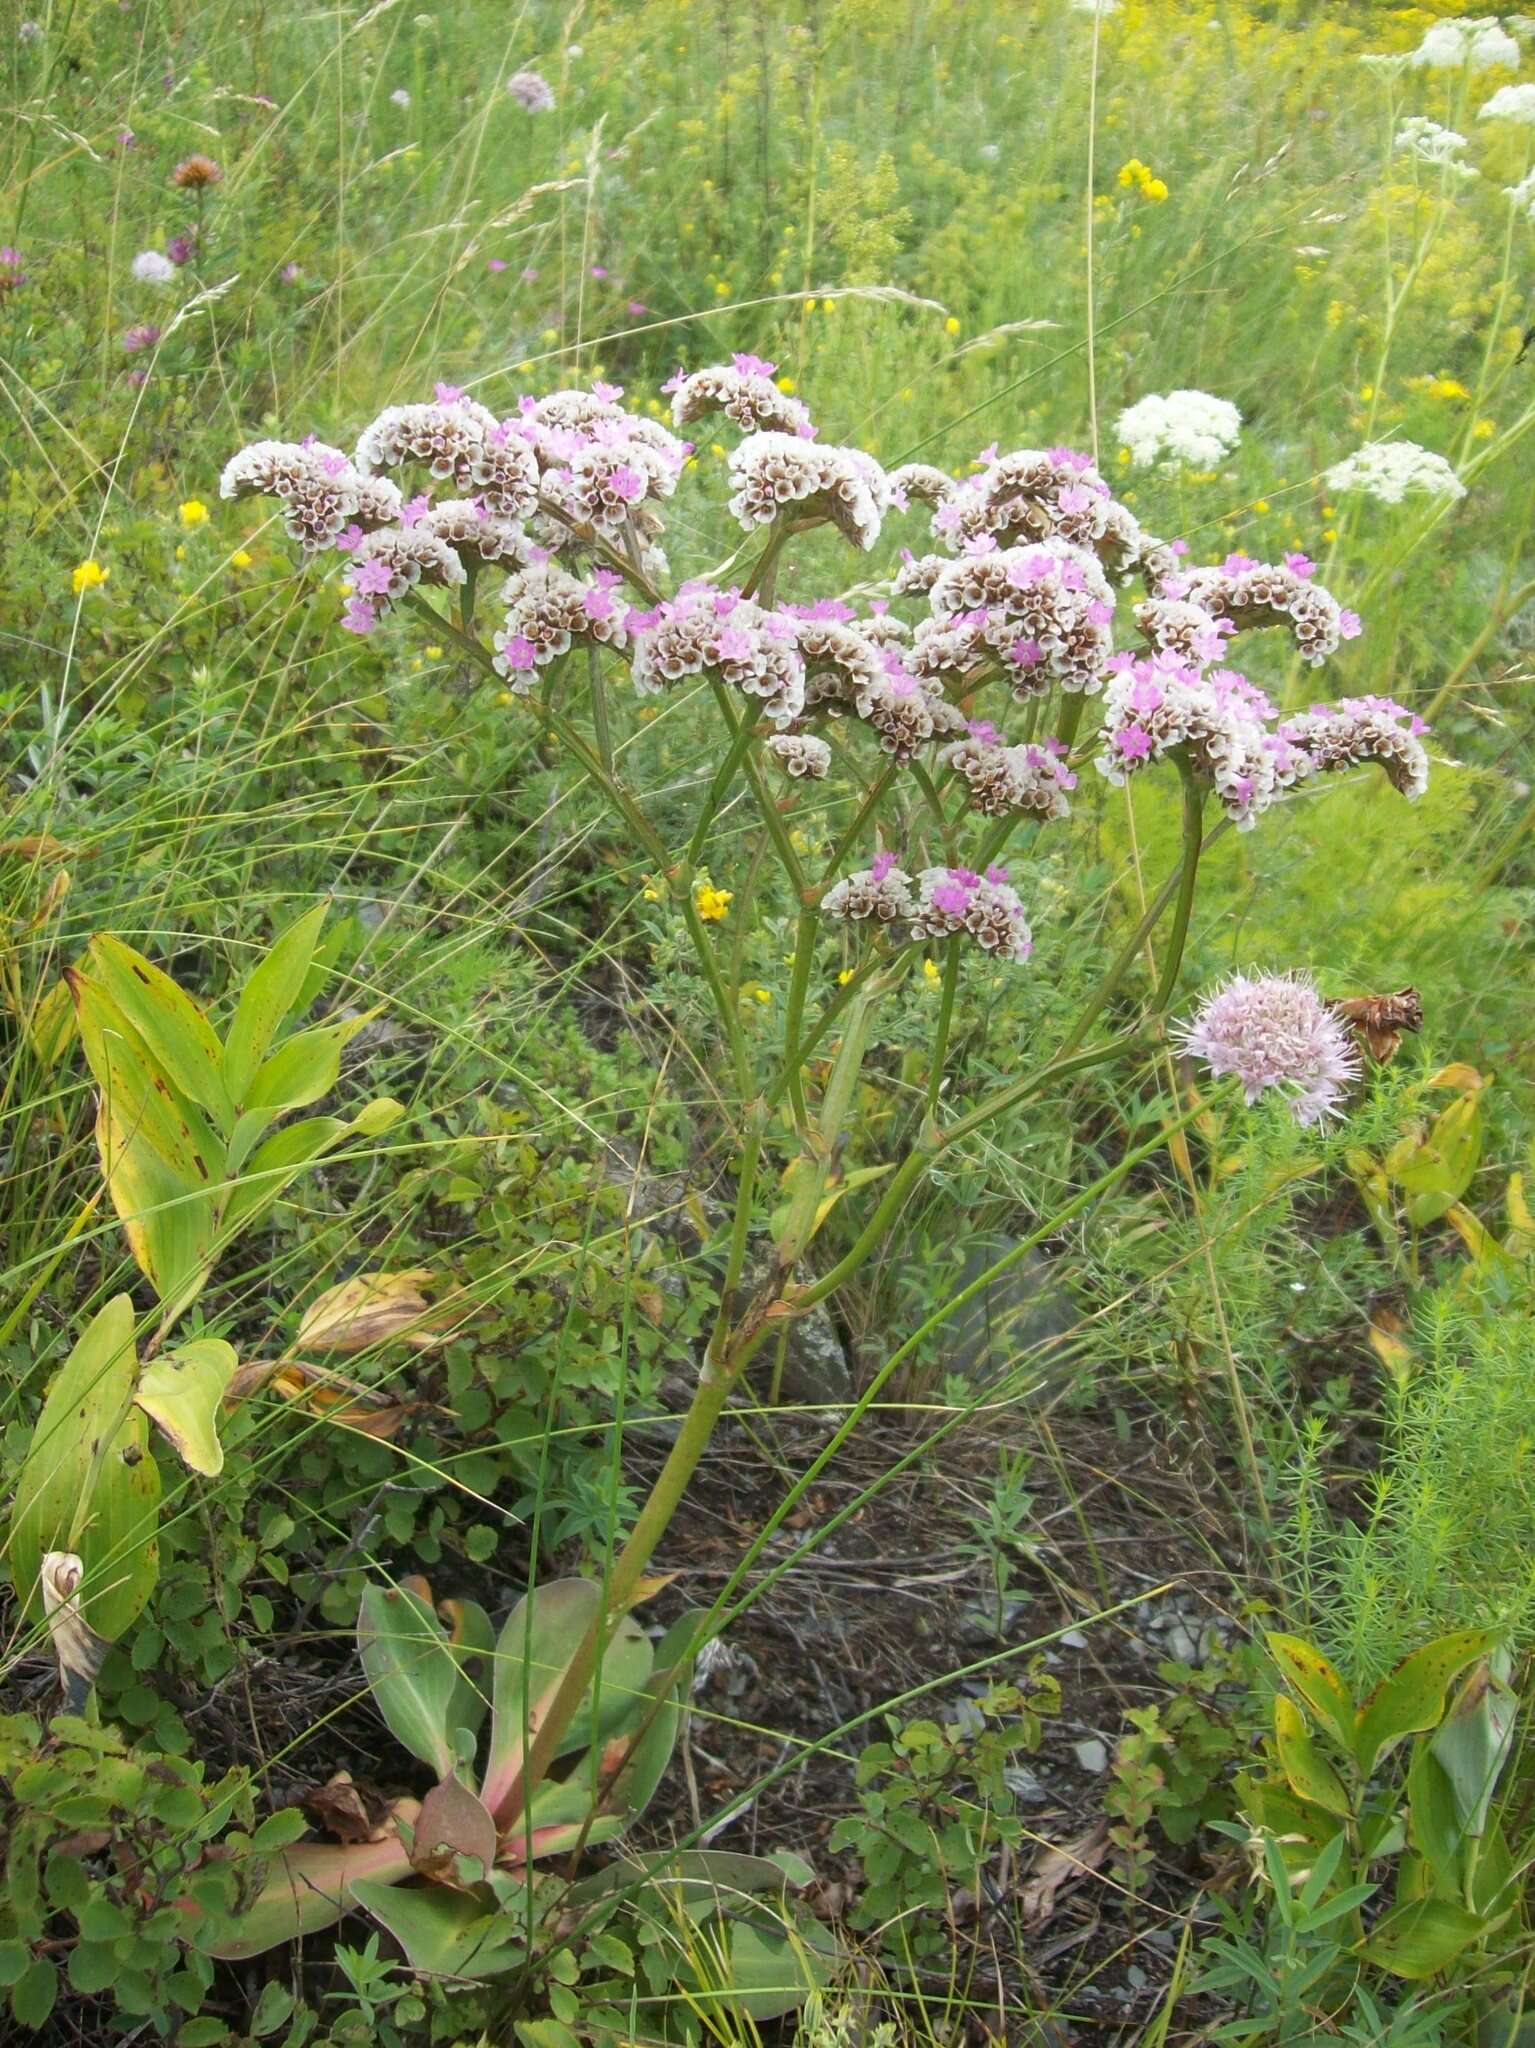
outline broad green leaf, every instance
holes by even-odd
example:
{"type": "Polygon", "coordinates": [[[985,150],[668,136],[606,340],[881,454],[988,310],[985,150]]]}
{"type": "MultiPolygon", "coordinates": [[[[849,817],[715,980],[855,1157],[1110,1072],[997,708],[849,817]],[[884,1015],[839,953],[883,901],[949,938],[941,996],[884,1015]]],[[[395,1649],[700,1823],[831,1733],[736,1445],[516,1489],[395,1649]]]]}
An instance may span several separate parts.
{"type": "Polygon", "coordinates": [[[189,1909],[187,1933],[183,1936],[205,1954],[228,1960],[244,1960],[303,1935],[330,1927],[358,1902],[358,1885],[392,1886],[412,1874],[409,1856],[402,1839],[393,1834],[382,1842],[351,1845],[300,1844],[272,1858],[263,1890],[242,1911],[215,1919],[189,1909]]]}
{"type": "Polygon", "coordinates": [[[224,1053],[226,1083],[236,1106],[243,1109],[248,1086],[268,1052],[282,1024],[300,997],[327,908],[322,902],[281,933],[245,982],[226,1039],[224,1053]]]}
{"type": "Polygon", "coordinates": [[[84,974],[72,969],[67,976],[87,1059],[98,1088],[97,1142],[108,1190],[135,1259],[164,1303],[183,1302],[195,1293],[207,1268],[217,1215],[217,1190],[223,1175],[223,1153],[197,1108],[180,1095],[154,1063],[136,1032],[110,998],[84,974]]]}
{"type": "Polygon", "coordinates": [[[264,1214],[278,1201],[306,1167],[353,1135],[375,1136],[391,1126],[404,1112],[400,1104],[385,1096],[370,1103],[349,1122],[333,1117],[314,1117],[286,1127],[265,1140],[242,1170],[239,1182],[230,1195],[224,1213],[225,1235],[246,1228],[264,1214]]]}
{"type": "Polygon", "coordinates": [[[465,1730],[471,1738],[478,1730],[489,1710],[495,1638],[494,1628],[482,1605],[470,1599],[442,1601],[437,1611],[448,1632],[448,1641],[458,1672],[450,1710],[450,1727],[465,1730]]]}
{"type": "Polygon", "coordinates": [[[1279,1760],[1290,1787],[1299,1798],[1345,1818],[1353,1811],[1343,1782],[1312,1741],[1303,1713],[1286,1694],[1275,1694],[1274,1721],[1279,1760]]]}
{"type": "Polygon", "coordinates": [[[226,1341],[196,1338],[148,1362],[141,1373],[133,1397],[137,1405],[160,1427],[184,1462],[192,1470],[212,1477],[223,1469],[224,1453],[216,1430],[220,1405],[237,1365],[236,1353],[226,1341]]]}
{"type": "Polygon", "coordinates": [[[453,1772],[457,1758],[451,1734],[451,1713],[460,1674],[445,1633],[429,1602],[408,1588],[370,1585],[363,1592],[357,1628],[359,1654],[380,1715],[401,1744],[445,1779],[453,1772]]]}
{"type": "Polygon", "coordinates": [[[1409,1836],[1433,1883],[1423,1889],[1437,1889],[1443,1896],[1458,1897],[1461,1889],[1459,1880],[1466,1833],[1456,1809],[1451,1782],[1427,1743],[1415,1743],[1407,1778],[1409,1836]]]}
{"type": "Polygon", "coordinates": [[[1353,1952],[1369,1963],[1403,1979],[1414,1981],[1433,1976],[1486,1930],[1484,1920],[1457,1903],[1427,1897],[1394,1909],[1378,1922],[1367,1939],[1353,1952]]]}
{"type": "Polygon", "coordinates": [[[1435,1120],[1424,1138],[1403,1140],[1386,1156],[1385,1169],[1406,1190],[1408,1215],[1418,1229],[1445,1215],[1467,1190],[1480,1158],[1483,1132],[1482,1091],[1477,1088],[1458,1097],[1435,1120]]]}
{"type": "Polygon", "coordinates": [[[1492,1657],[1480,1659],[1467,1677],[1431,1739],[1430,1748],[1453,1788],[1455,1808],[1468,1835],[1482,1835],[1494,1790],[1512,1749],[1518,1709],[1517,1699],[1496,1666],[1501,1662],[1507,1669],[1506,1655],[1495,1652],[1492,1657]]]}
{"type": "Polygon", "coordinates": [[[354,1899],[401,1944],[412,1968],[427,1976],[476,1980],[502,1974],[519,1966],[526,1956],[518,1917],[497,1910],[488,1912],[483,1902],[473,1895],[437,1886],[426,1889],[396,1889],[386,1884],[366,1880],[351,1887],[354,1899]]]}
{"type": "Polygon", "coordinates": [[[1353,1700],[1343,1680],[1323,1654],[1301,1638],[1279,1633],[1269,1633],[1264,1640],[1281,1674],[1346,1750],[1351,1748],[1355,1712],[1353,1700]]]}
{"type": "Polygon", "coordinates": [[[38,1419],[18,1483],[7,1545],[9,1573],[29,1616],[43,1618],[39,1582],[42,1560],[49,1551],[72,1551],[80,1556],[85,1571],[78,1597],[81,1616],[100,1637],[116,1640],[138,1615],[155,1584],[158,1567],[156,1534],[160,1484],[143,1419],[130,1405],[137,1368],[132,1300],[124,1293],[110,1299],[88,1325],[55,1378],[38,1419]]]}
{"type": "MultiPolygon", "coordinates": [[[[541,1585],[517,1605],[502,1630],[494,1658],[492,1731],[482,1795],[503,1828],[515,1821],[523,1761],[586,1634],[602,1612],[602,1590],[589,1580],[569,1579],[541,1585]]],[[[651,1644],[632,1614],[625,1614],[618,1623],[601,1664],[598,1688],[589,1689],[554,1753],[559,1757],[589,1746],[642,1712],[653,1659],[651,1644]]]]}
{"type": "Polygon", "coordinates": [[[691,1693],[694,1657],[688,1654],[703,1614],[691,1609],[672,1624],[653,1651],[653,1671],[646,1685],[646,1704],[634,1739],[621,1733],[606,1746],[602,1760],[603,1775],[610,1787],[603,1800],[603,1809],[632,1819],[646,1810],[670,1762],[691,1693]],[[678,1667],[668,1686],[673,1667],[678,1667]],[[643,1715],[651,1716],[647,1727],[643,1715]]]}
{"type": "Polygon", "coordinates": [[[286,1039],[255,1073],[245,1094],[246,1114],[259,1110],[284,1111],[309,1105],[333,1090],[339,1077],[341,1051],[375,1013],[367,1013],[301,1032],[286,1039]]]}
{"type": "Polygon", "coordinates": [[[205,1014],[174,980],[122,941],[108,934],[97,934],[88,947],[89,972],[138,1034],[147,1053],[178,1091],[202,1107],[226,1135],[233,1122],[233,1109],[223,1076],[223,1049],[205,1014]]]}
{"type": "Polygon", "coordinates": [[[1407,1735],[1427,1730],[1439,1722],[1447,1687],[1458,1674],[1493,1648],[1498,1638],[1494,1631],[1465,1629],[1447,1634],[1408,1656],[1380,1682],[1358,1711],[1353,1748],[1360,1771],[1367,1777],[1385,1754],[1407,1735]]]}

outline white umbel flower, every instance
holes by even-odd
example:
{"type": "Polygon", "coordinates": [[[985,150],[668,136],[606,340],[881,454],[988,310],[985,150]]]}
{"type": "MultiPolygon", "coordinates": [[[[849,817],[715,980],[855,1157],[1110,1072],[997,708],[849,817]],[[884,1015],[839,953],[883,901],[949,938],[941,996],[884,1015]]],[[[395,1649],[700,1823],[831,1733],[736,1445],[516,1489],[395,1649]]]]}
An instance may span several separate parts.
{"type": "Polygon", "coordinates": [[[1475,168],[1460,160],[1467,145],[1464,135],[1422,116],[1409,116],[1400,122],[1394,140],[1394,151],[1430,168],[1451,171],[1464,178],[1476,177],[1475,168]]]}
{"type": "Polygon", "coordinates": [[[1503,120],[1522,125],[1535,126],[1535,83],[1521,82],[1500,87],[1478,111],[1478,120],[1503,120]]]}
{"type": "Polygon", "coordinates": [[[1457,70],[1465,67],[1474,72],[1500,65],[1516,69],[1520,60],[1519,44],[1492,16],[1482,17],[1457,17],[1431,25],[1409,60],[1415,67],[1442,70],[1457,70]]]}
{"type": "Polygon", "coordinates": [[[1370,442],[1325,472],[1324,480],[1331,492],[1357,492],[1387,504],[1400,504],[1410,492],[1459,499],[1467,492],[1447,459],[1410,441],[1370,442]]]}
{"type": "Polygon", "coordinates": [[[1210,394],[1190,389],[1178,389],[1165,394],[1151,394],[1121,412],[1114,430],[1136,466],[1159,465],[1168,469],[1182,464],[1195,469],[1213,467],[1236,447],[1242,419],[1236,405],[1210,394]]]}

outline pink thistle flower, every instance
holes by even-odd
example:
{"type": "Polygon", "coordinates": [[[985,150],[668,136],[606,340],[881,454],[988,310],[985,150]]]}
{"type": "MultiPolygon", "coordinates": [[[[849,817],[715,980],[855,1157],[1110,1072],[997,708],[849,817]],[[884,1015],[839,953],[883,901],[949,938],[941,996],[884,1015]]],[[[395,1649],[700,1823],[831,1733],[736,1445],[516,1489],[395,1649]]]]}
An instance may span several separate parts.
{"type": "Polygon", "coordinates": [[[1360,1074],[1359,1058],[1346,1025],[1325,1004],[1310,981],[1294,973],[1251,978],[1237,974],[1209,997],[1179,1035],[1184,1052],[1205,1063],[1215,1076],[1237,1075],[1249,1105],[1268,1089],[1279,1089],[1299,1124],[1310,1126],[1336,1113],[1345,1090],[1360,1074]]]}

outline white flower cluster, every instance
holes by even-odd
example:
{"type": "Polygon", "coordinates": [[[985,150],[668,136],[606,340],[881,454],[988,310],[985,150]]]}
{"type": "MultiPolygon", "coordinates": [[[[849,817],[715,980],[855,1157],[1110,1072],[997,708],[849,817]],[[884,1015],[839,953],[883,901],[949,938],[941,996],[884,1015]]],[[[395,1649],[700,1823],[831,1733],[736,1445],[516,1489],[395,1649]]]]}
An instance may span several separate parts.
{"type": "Polygon", "coordinates": [[[1451,172],[1469,180],[1477,175],[1474,167],[1461,160],[1468,143],[1464,135],[1422,116],[1408,116],[1400,122],[1394,138],[1393,147],[1396,153],[1406,155],[1430,168],[1451,172]]]}
{"type": "Polygon", "coordinates": [[[435,480],[450,482],[460,495],[483,497],[492,510],[517,521],[531,517],[537,503],[539,475],[532,451],[514,432],[512,424],[499,422],[490,410],[460,395],[448,400],[387,408],[364,430],[357,443],[355,459],[358,470],[367,476],[411,461],[424,466],[435,480]]]}
{"type": "Polygon", "coordinates": [[[284,526],[290,537],[310,552],[332,546],[345,529],[356,524],[359,538],[364,527],[383,524],[399,515],[402,503],[398,490],[386,480],[361,476],[344,452],[316,441],[298,444],[264,440],[247,446],[227,462],[220,478],[220,496],[228,500],[255,494],[276,496],[281,503],[284,526]]]}
{"type": "Polygon", "coordinates": [[[1168,653],[1122,666],[1107,688],[1101,750],[1096,765],[1107,780],[1119,786],[1139,771],[1177,752],[1214,792],[1233,823],[1245,830],[1272,803],[1279,788],[1299,778],[1309,766],[1304,757],[1268,730],[1274,712],[1266,697],[1235,670],[1204,672],[1168,653]]]}
{"type": "Polygon", "coordinates": [[[801,516],[828,519],[859,549],[869,550],[877,540],[890,495],[888,479],[875,461],[857,449],[825,446],[782,432],[758,432],[743,440],[729,456],[730,512],[746,530],[768,523],[792,508],[801,516]]]}
{"type": "Polygon", "coordinates": [[[978,664],[1000,665],[1020,699],[1041,694],[1056,680],[1066,690],[1091,693],[1098,688],[1112,650],[1113,592],[1095,555],[1064,540],[1052,538],[1033,546],[983,551],[944,564],[930,586],[931,617],[915,630],[912,664],[917,674],[930,679],[967,674],[978,664]]]}
{"type": "Polygon", "coordinates": [[[1503,188],[1516,212],[1520,213],[1535,225],[1535,169],[1531,169],[1515,186],[1503,188]]]}
{"type": "Polygon", "coordinates": [[[781,390],[772,377],[777,365],[753,356],[737,354],[730,366],[712,365],[688,374],[680,373],[670,383],[673,424],[679,428],[718,410],[746,432],[781,431],[812,440],[816,433],[808,408],[797,398],[781,390]]]}
{"type": "Polygon", "coordinates": [[[533,688],[538,670],[567,652],[575,641],[596,642],[622,650],[628,646],[628,608],[617,593],[621,579],[612,571],[598,571],[591,582],[583,581],[551,560],[532,563],[508,578],[501,592],[506,609],[503,627],[493,637],[495,668],[507,677],[515,693],[526,695],[533,688]]]}
{"type": "Polygon", "coordinates": [[[792,778],[824,779],[831,764],[831,749],[825,741],[809,734],[779,734],[768,737],[767,747],[792,778]]]}
{"type": "Polygon", "coordinates": [[[1334,653],[1342,640],[1356,638],[1361,628],[1357,615],[1341,607],[1325,588],[1311,580],[1313,566],[1301,556],[1280,565],[1259,563],[1243,556],[1230,556],[1223,564],[1200,567],[1163,580],[1162,591],[1166,596],[1188,600],[1208,614],[1217,627],[1225,621],[1230,632],[1278,625],[1288,630],[1303,660],[1316,667],[1334,653]]]}
{"type": "Polygon", "coordinates": [[[1313,706],[1309,712],[1288,719],[1279,729],[1280,738],[1304,751],[1317,771],[1334,771],[1378,762],[1395,789],[1410,800],[1420,797],[1428,787],[1429,763],[1419,735],[1428,730],[1419,717],[1389,697],[1373,695],[1313,706]]]}
{"type": "Polygon", "coordinates": [[[1456,17],[1431,25],[1408,61],[1418,68],[1478,71],[1496,66],[1517,67],[1520,59],[1519,44],[1492,16],[1484,17],[1456,17]]]}
{"type": "Polygon", "coordinates": [[[1460,499],[1466,490],[1447,459],[1410,441],[1370,442],[1325,472],[1324,483],[1335,493],[1357,492],[1387,504],[1400,504],[1410,492],[1460,499]]]}
{"type": "Polygon", "coordinates": [[[988,868],[983,876],[970,869],[946,866],[925,868],[916,878],[917,901],[911,921],[912,937],[939,940],[965,934],[984,950],[1020,964],[1028,960],[1034,947],[1023,904],[1001,867],[988,868]]]}
{"type": "Polygon", "coordinates": [[[1077,778],[1066,765],[1065,748],[1058,742],[1007,746],[986,722],[974,722],[967,736],[945,750],[943,759],[968,785],[968,805],[982,816],[1027,815],[1047,821],[1062,820],[1070,814],[1066,794],[1076,786],[1077,778]]]}
{"type": "Polygon", "coordinates": [[[1520,125],[1535,126],[1535,83],[1522,82],[1501,86],[1479,109],[1478,118],[1482,120],[1503,120],[1520,125]]]}
{"type": "Polygon", "coordinates": [[[1213,468],[1237,446],[1242,418],[1235,404],[1199,390],[1178,389],[1165,394],[1151,394],[1125,409],[1115,422],[1115,433],[1136,466],[1156,465],[1170,469],[1182,465],[1195,469],[1213,468]]]}
{"type": "Polygon", "coordinates": [[[781,613],[766,611],[750,600],[706,586],[685,586],[674,602],[660,606],[660,616],[637,632],[632,673],[634,685],[641,694],[659,694],[687,677],[714,670],[728,685],[759,701],[768,717],[781,728],[797,721],[805,706],[804,666],[796,642],[795,622],[781,613]]]}

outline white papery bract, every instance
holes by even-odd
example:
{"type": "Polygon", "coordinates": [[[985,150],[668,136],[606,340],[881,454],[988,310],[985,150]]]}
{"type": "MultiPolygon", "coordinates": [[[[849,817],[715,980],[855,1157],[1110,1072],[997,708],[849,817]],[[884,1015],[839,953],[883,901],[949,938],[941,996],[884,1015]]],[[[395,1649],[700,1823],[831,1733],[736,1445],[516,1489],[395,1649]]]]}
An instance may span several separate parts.
{"type": "Polygon", "coordinates": [[[747,531],[787,513],[828,519],[859,549],[869,550],[878,538],[889,495],[888,481],[876,463],[856,450],[826,446],[782,432],[759,432],[746,437],[728,457],[732,488],[729,511],[747,531]]]}

